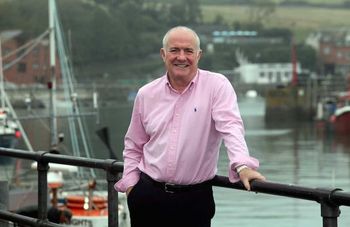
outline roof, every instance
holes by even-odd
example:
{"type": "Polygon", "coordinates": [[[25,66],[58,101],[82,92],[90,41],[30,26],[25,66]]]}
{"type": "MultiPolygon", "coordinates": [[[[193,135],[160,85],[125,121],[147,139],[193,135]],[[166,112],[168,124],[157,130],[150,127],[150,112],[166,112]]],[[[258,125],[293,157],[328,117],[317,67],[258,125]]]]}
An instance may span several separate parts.
{"type": "Polygon", "coordinates": [[[0,35],[2,42],[12,39],[20,35],[23,32],[20,30],[7,30],[0,32],[0,35]]]}

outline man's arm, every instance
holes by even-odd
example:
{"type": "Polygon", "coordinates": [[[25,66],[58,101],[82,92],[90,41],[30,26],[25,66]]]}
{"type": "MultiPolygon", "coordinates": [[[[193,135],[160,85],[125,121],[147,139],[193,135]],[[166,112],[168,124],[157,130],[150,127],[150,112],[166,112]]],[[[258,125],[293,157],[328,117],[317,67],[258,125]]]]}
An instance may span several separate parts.
{"type": "Polygon", "coordinates": [[[244,136],[244,125],[240,113],[235,92],[230,82],[226,79],[217,90],[213,106],[213,117],[215,121],[215,128],[222,134],[227,151],[230,163],[229,172],[229,178],[231,182],[242,181],[247,189],[250,190],[250,186],[249,181],[255,179],[265,179],[262,175],[255,170],[260,166],[258,160],[250,156],[249,153],[244,136]],[[240,170],[241,174],[237,174],[237,169],[243,166],[247,167],[240,170]]]}
{"type": "Polygon", "coordinates": [[[118,191],[123,192],[130,191],[130,187],[135,185],[139,179],[140,172],[138,166],[142,158],[143,148],[144,144],[149,140],[149,138],[144,129],[142,122],[142,113],[141,115],[142,108],[141,97],[137,95],[134,106],[129,127],[125,137],[124,144],[125,147],[123,152],[124,162],[124,167],[123,176],[121,180],[116,183],[115,187],[118,191]]]}

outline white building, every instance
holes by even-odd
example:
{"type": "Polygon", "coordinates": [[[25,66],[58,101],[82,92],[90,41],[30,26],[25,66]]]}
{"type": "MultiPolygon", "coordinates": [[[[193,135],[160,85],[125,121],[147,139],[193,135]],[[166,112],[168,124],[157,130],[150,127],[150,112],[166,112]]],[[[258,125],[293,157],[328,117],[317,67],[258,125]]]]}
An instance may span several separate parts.
{"type": "MultiPolygon", "coordinates": [[[[239,74],[241,82],[249,84],[273,84],[286,85],[292,81],[293,74],[292,63],[268,63],[254,64],[248,63],[239,66],[235,69],[235,73],[239,74]]],[[[301,72],[301,68],[298,62],[296,71],[299,73],[301,72]]]]}

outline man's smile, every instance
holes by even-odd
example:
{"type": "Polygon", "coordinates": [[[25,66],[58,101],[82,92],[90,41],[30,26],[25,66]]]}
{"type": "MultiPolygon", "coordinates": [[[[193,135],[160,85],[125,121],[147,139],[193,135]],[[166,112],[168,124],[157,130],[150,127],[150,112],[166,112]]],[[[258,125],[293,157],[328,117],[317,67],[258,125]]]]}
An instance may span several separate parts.
{"type": "Polygon", "coordinates": [[[185,68],[189,66],[188,64],[177,64],[175,63],[174,65],[181,68],[185,68]]]}

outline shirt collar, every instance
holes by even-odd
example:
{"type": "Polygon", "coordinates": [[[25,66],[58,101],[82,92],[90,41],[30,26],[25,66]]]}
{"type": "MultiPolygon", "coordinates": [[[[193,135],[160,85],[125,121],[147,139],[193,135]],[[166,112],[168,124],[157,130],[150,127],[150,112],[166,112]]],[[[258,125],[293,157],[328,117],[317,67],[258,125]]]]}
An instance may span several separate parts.
{"type": "MultiPolygon", "coordinates": [[[[198,69],[196,74],[195,76],[184,91],[184,92],[190,88],[191,90],[193,86],[197,83],[198,83],[199,73],[200,75],[200,70],[198,69]]],[[[168,72],[164,75],[165,79],[166,85],[171,89],[175,91],[175,90],[171,85],[168,78],[167,74],[168,72]]]]}

